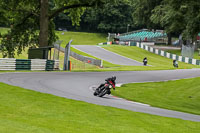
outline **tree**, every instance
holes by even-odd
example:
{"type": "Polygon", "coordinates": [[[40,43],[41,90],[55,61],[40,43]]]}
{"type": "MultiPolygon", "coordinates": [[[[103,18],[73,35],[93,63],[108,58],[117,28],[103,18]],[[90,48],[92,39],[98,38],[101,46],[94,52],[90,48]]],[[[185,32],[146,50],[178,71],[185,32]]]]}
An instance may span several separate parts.
{"type": "Polygon", "coordinates": [[[84,13],[86,7],[98,7],[104,5],[108,0],[8,0],[0,0],[0,16],[2,21],[7,24],[11,28],[7,34],[2,35],[2,39],[1,43],[0,48],[4,56],[14,57],[14,52],[16,49],[19,55],[25,47],[36,46],[42,47],[50,45],[54,42],[57,38],[54,31],[55,26],[54,25],[53,18],[62,12],[66,12],[70,16],[73,25],[79,24],[81,15],[84,13]]]}
{"type": "Polygon", "coordinates": [[[162,27],[158,24],[153,23],[150,18],[152,14],[152,10],[162,2],[162,0],[135,0],[134,3],[134,8],[135,10],[133,12],[133,17],[135,24],[141,27],[146,28],[153,29],[160,28],[162,27]]]}
{"type": "Polygon", "coordinates": [[[83,18],[84,22],[92,28],[93,27],[97,28],[95,29],[101,32],[126,32],[128,24],[133,25],[132,13],[134,9],[132,5],[132,1],[122,0],[116,3],[109,2],[104,5],[104,8],[94,9],[90,9],[90,10],[86,12],[86,16],[83,18]]]}
{"type": "Polygon", "coordinates": [[[160,24],[164,27],[167,32],[176,32],[183,35],[183,39],[184,41],[188,40],[192,40],[192,42],[196,41],[196,37],[197,35],[200,31],[200,4],[198,1],[194,0],[175,0],[177,1],[171,0],[165,0],[153,10],[153,15],[152,13],[151,19],[153,23],[160,24]]]}
{"type": "Polygon", "coordinates": [[[135,27],[133,23],[132,12],[134,11],[133,4],[134,0],[121,0],[119,1],[114,3],[111,1],[110,1],[107,3],[101,8],[87,8],[81,18],[80,26],[76,26],[70,27],[71,23],[69,18],[66,13],[62,13],[57,16],[54,20],[55,23],[57,28],[61,27],[62,28],[66,28],[70,30],[76,30],[94,32],[104,32],[102,33],[109,32],[113,32],[117,33],[126,32],[127,30],[127,26],[129,23],[130,27],[129,26],[130,30],[129,31],[135,27]]]}

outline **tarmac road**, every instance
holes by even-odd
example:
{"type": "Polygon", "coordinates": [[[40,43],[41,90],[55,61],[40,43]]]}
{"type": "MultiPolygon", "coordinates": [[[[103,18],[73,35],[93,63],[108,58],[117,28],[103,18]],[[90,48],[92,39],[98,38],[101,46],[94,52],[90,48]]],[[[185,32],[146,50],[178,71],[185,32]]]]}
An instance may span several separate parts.
{"type": "Polygon", "coordinates": [[[113,64],[123,65],[132,66],[143,66],[143,63],[139,62],[123,56],[117,54],[110,51],[104,49],[99,46],[89,45],[70,45],[73,47],[79,50],[94,56],[98,58],[102,59],[109,62],[113,64]]]}
{"type": "Polygon", "coordinates": [[[117,83],[145,82],[149,82],[171,80],[186,78],[200,77],[200,69],[192,69],[190,70],[175,70],[153,71],[132,71],[110,72],[40,72],[20,73],[14,72],[16,73],[0,73],[0,81],[12,85],[19,86],[24,88],[33,90],[58,96],[87,102],[100,105],[109,106],[139,112],[168,117],[178,118],[186,120],[196,121],[200,122],[200,115],[196,115],[174,111],[152,107],[148,105],[138,103],[129,101],[112,96],[107,95],[103,98],[93,96],[93,86],[99,85],[99,84],[104,82],[104,79],[113,75],[117,76],[117,83]]]}

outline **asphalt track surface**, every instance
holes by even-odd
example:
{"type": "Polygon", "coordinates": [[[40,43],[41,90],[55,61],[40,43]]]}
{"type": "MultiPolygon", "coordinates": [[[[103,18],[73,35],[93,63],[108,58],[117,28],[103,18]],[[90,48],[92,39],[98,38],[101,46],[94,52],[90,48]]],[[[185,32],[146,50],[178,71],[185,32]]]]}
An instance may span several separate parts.
{"type": "Polygon", "coordinates": [[[117,76],[117,83],[122,83],[145,82],[151,82],[160,81],[173,80],[185,78],[200,77],[200,69],[193,69],[189,70],[175,70],[153,71],[132,71],[110,72],[38,72],[16,73],[18,72],[12,73],[0,73],[0,81],[12,85],[19,86],[24,88],[33,90],[58,96],[70,99],[78,100],[100,105],[109,106],[129,110],[137,112],[141,112],[156,115],[168,117],[178,118],[186,120],[195,121],[200,121],[200,115],[196,115],[174,111],[153,107],[147,105],[129,101],[109,95],[102,98],[93,96],[93,91],[94,87],[104,82],[104,79],[113,75],[117,76]]]}
{"type": "Polygon", "coordinates": [[[123,65],[132,66],[143,66],[143,63],[139,62],[123,56],[117,54],[110,51],[104,49],[99,46],[89,45],[73,45],[71,46],[81,51],[89,54],[96,57],[104,60],[109,62],[113,64],[123,65]]]}

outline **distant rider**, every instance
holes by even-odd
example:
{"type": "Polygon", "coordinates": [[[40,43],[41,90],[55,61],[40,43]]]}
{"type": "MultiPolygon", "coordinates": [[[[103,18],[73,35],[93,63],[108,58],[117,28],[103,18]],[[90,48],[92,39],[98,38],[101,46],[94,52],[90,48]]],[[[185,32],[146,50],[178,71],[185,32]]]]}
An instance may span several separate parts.
{"type": "Polygon", "coordinates": [[[178,61],[177,60],[173,60],[173,66],[177,68],[178,68],[178,61]]]}
{"type": "Polygon", "coordinates": [[[148,65],[147,64],[147,58],[146,56],[143,60],[144,66],[148,65]]]}

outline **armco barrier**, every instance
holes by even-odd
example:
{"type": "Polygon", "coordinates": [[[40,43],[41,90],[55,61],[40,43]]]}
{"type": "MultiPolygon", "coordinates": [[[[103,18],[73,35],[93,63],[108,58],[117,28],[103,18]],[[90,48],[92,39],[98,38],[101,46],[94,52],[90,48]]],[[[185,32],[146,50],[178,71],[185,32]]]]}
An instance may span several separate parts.
{"type": "Polygon", "coordinates": [[[50,71],[54,70],[54,61],[52,60],[47,60],[46,62],[46,66],[45,70],[50,71]]]}
{"type": "MultiPolygon", "coordinates": [[[[137,42],[135,41],[114,41],[112,42],[99,43],[96,45],[121,45],[132,46],[136,46],[137,44],[137,42]]],[[[153,45],[156,43],[152,42],[143,42],[141,44],[149,45],[153,45]]]]}
{"type": "Polygon", "coordinates": [[[161,50],[150,47],[146,45],[140,44],[138,41],[136,45],[136,46],[140,48],[144,49],[148,51],[156,54],[159,55],[169,58],[174,60],[178,60],[178,61],[190,64],[196,65],[200,65],[200,60],[190,58],[186,57],[179,56],[174,54],[169,53],[161,50]]]}
{"type": "Polygon", "coordinates": [[[46,70],[46,61],[48,60],[42,59],[31,59],[31,70],[46,70]]]}
{"type": "Polygon", "coordinates": [[[0,58],[0,70],[15,70],[16,68],[16,59],[12,58],[0,58]]]}
{"type": "Polygon", "coordinates": [[[31,60],[29,59],[16,59],[16,70],[31,70],[31,60]]]}
{"type": "Polygon", "coordinates": [[[0,70],[45,70],[50,71],[55,70],[59,70],[59,60],[54,60],[38,59],[22,59],[6,58],[0,58],[0,70]]]}

